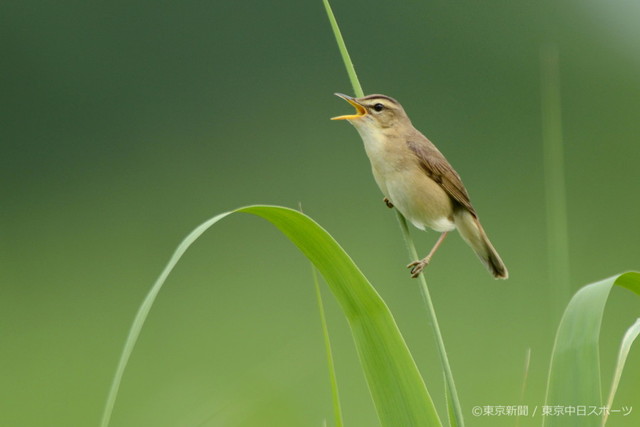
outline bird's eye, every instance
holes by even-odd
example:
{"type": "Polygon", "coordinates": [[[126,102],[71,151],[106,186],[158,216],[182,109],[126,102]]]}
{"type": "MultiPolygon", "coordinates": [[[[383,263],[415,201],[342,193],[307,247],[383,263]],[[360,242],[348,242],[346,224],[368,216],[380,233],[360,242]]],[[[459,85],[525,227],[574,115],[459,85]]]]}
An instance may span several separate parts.
{"type": "Polygon", "coordinates": [[[373,108],[376,112],[379,112],[383,110],[384,109],[384,105],[380,103],[378,103],[374,105],[373,108]]]}

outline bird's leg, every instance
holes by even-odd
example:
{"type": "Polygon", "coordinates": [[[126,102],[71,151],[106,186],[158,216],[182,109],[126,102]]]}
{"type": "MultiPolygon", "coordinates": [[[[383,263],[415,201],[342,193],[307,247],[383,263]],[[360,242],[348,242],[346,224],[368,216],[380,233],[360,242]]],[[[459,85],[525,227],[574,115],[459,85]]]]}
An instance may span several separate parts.
{"type": "Polygon", "coordinates": [[[412,278],[417,278],[423,270],[429,263],[432,257],[436,251],[443,241],[447,234],[447,232],[443,232],[440,236],[435,244],[427,256],[420,260],[415,261],[407,265],[407,268],[411,268],[410,272],[412,278]]]}
{"type": "Polygon", "coordinates": [[[383,200],[387,207],[389,208],[393,208],[394,206],[391,202],[386,196],[383,200]]]}

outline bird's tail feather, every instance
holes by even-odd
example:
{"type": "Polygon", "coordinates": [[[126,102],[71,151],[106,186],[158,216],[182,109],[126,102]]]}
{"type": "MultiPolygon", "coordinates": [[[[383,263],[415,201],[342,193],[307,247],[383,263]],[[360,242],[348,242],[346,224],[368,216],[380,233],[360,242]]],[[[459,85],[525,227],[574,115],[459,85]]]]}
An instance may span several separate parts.
{"type": "Polygon", "coordinates": [[[504,279],[508,279],[508,270],[488,238],[477,218],[465,209],[461,209],[454,214],[454,221],[462,237],[478,256],[495,278],[504,279]]]}

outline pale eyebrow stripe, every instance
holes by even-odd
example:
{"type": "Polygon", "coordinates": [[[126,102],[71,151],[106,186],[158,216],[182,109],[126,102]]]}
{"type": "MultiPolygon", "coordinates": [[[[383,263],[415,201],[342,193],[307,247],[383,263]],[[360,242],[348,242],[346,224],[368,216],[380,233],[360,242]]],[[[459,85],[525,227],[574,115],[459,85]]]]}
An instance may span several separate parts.
{"type": "Polygon", "coordinates": [[[379,99],[386,100],[394,104],[398,105],[398,102],[394,99],[385,95],[377,94],[371,94],[360,99],[365,100],[379,99]]]}

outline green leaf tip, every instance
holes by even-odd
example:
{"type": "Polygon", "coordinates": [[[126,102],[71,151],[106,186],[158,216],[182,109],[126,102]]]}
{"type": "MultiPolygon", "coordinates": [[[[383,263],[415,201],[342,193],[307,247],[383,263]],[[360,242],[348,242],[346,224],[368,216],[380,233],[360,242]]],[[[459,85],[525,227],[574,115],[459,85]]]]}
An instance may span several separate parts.
{"type": "MultiPolygon", "coordinates": [[[[640,296],[640,272],[627,272],[584,286],[573,297],[566,308],[557,331],[550,365],[545,405],[584,406],[602,407],[602,397],[600,373],[599,340],[605,305],[613,285],[625,288],[640,296]]],[[[604,418],[600,417],[544,417],[543,425],[567,427],[576,426],[600,426],[604,418]]]]}

